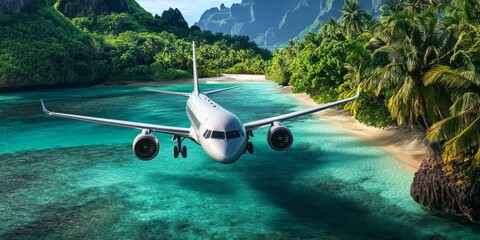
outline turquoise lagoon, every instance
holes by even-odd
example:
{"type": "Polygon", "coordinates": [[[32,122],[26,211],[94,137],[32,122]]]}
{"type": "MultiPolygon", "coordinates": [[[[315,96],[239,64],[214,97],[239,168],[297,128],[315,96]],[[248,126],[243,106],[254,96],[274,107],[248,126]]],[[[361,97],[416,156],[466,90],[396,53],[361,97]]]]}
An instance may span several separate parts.
{"type": "MultiPolygon", "coordinates": [[[[109,86],[78,89],[64,89],[0,95],[0,239],[76,239],[85,238],[108,239],[391,239],[480,239],[480,227],[463,220],[430,213],[415,203],[408,194],[414,173],[396,160],[392,155],[347,134],[330,123],[311,116],[284,123],[294,132],[294,146],[287,152],[274,152],[266,143],[266,128],[254,132],[255,155],[245,155],[233,165],[224,165],[214,162],[194,142],[184,141],[190,153],[188,159],[174,159],[171,136],[158,134],[161,144],[161,151],[155,160],[145,162],[137,160],[132,153],[131,143],[139,131],[55,118],[42,114],[39,99],[44,99],[50,110],[102,117],[185,127],[189,126],[185,112],[185,98],[148,92],[148,87],[122,86],[109,86]]],[[[275,90],[275,84],[264,83],[260,84],[244,84],[241,88],[214,95],[214,99],[246,122],[303,108],[294,98],[275,90]]],[[[191,91],[191,84],[157,87],[164,90],[191,91]]],[[[204,90],[232,86],[210,84],[200,86],[204,90]]]]}

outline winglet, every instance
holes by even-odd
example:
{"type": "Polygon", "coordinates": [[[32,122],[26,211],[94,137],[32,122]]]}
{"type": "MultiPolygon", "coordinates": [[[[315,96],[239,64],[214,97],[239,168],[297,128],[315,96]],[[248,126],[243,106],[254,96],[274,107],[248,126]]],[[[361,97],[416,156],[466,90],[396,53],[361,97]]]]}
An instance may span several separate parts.
{"type": "Polygon", "coordinates": [[[41,101],[41,104],[43,112],[49,115],[51,115],[51,112],[46,109],[48,108],[46,108],[44,103],[43,100],[39,100],[41,101]]]}
{"type": "Polygon", "coordinates": [[[198,95],[199,94],[199,90],[198,75],[197,71],[196,54],[195,43],[193,40],[192,44],[193,52],[193,64],[194,86],[194,94],[198,95]]]}
{"type": "Polygon", "coordinates": [[[361,91],[360,86],[358,86],[356,95],[353,97],[358,98],[359,96],[361,91]]]}

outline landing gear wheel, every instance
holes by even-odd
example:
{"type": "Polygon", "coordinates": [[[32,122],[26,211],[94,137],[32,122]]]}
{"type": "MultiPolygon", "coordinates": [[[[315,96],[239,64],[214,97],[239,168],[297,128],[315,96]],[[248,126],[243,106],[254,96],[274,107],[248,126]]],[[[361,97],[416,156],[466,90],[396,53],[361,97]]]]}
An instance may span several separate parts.
{"type": "Polygon", "coordinates": [[[173,136],[172,140],[177,143],[177,146],[174,146],[174,158],[178,158],[179,154],[181,153],[183,158],[186,158],[187,156],[187,151],[186,147],[182,145],[183,140],[185,140],[185,137],[173,136]]]}
{"type": "Polygon", "coordinates": [[[254,149],[253,144],[252,142],[248,142],[247,147],[247,151],[251,154],[253,154],[254,153],[254,149]]]}
{"type": "Polygon", "coordinates": [[[174,146],[174,158],[178,158],[179,154],[179,148],[176,146],[174,146]]]}
{"type": "Polygon", "coordinates": [[[181,151],[183,158],[186,158],[187,156],[187,150],[186,146],[182,146],[182,150],[181,151]]]}

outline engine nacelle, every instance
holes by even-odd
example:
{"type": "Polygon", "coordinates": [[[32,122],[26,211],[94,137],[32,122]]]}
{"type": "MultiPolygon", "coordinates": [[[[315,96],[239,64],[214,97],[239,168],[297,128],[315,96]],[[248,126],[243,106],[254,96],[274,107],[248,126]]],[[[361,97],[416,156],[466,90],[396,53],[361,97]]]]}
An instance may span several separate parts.
{"type": "Polygon", "coordinates": [[[293,135],[291,131],[286,127],[284,126],[279,122],[274,122],[272,126],[270,128],[267,135],[267,141],[271,148],[277,151],[283,151],[288,150],[291,146],[293,142],[293,135]]]}
{"type": "Polygon", "coordinates": [[[152,159],[156,157],[160,149],[160,145],[157,137],[149,132],[151,131],[149,130],[143,130],[141,134],[137,135],[133,142],[133,151],[136,157],[141,160],[146,161],[152,160],[152,159]]]}

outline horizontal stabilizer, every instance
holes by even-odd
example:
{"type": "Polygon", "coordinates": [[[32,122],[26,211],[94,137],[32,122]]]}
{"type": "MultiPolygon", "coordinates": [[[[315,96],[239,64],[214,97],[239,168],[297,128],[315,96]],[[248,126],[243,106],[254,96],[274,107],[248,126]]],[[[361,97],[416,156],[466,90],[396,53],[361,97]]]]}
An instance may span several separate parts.
{"type": "Polygon", "coordinates": [[[230,87],[216,90],[208,91],[209,92],[204,92],[205,95],[208,95],[217,93],[230,90],[235,89],[240,87],[242,86],[233,86],[235,87],[230,87]]]}
{"type": "Polygon", "coordinates": [[[157,90],[150,90],[148,91],[159,93],[166,94],[175,95],[187,97],[190,97],[190,93],[178,92],[167,91],[157,90]]]}

